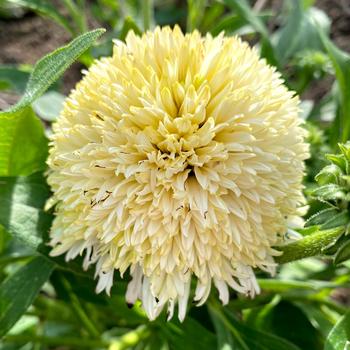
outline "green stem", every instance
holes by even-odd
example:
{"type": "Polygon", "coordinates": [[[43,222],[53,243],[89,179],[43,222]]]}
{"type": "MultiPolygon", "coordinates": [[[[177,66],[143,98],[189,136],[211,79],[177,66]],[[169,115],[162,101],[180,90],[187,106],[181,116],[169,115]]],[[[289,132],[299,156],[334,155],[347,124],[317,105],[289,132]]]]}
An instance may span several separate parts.
{"type": "Polygon", "coordinates": [[[241,349],[245,350],[249,350],[249,349],[246,344],[242,338],[240,333],[234,326],[226,317],[221,310],[222,310],[222,308],[220,304],[213,300],[208,301],[208,306],[211,312],[215,314],[221,321],[225,326],[225,327],[231,331],[235,338],[240,344],[239,344],[241,349]]]}
{"type": "Polygon", "coordinates": [[[67,292],[71,302],[72,307],[76,314],[79,319],[84,326],[89,335],[95,338],[99,338],[100,337],[100,333],[93,323],[92,323],[90,319],[83,308],[78,298],[73,291],[68,281],[62,276],[61,279],[63,285],[67,292]]]}
{"type": "Polygon", "coordinates": [[[154,7],[153,0],[143,0],[142,3],[142,9],[143,21],[144,29],[145,31],[151,28],[152,25],[153,27],[153,15],[154,7]]]}
{"type": "Polygon", "coordinates": [[[344,231],[344,227],[341,227],[333,229],[325,230],[309,235],[302,239],[286,245],[277,247],[275,248],[283,253],[283,254],[279,256],[275,257],[275,261],[280,264],[286,263],[298,260],[309,257],[317,256],[322,254],[323,250],[331,244],[336,242],[339,237],[344,231]]]}
{"type": "Polygon", "coordinates": [[[150,330],[145,326],[147,325],[142,325],[137,328],[136,329],[129,332],[120,337],[119,339],[112,342],[109,348],[109,350],[123,350],[132,347],[136,345],[142,340],[146,338],[150,335],[150,330]]]}
{"type": "Polygon", "coordinates": [[[34,342],[50,346],[67,346],[77,348],[105,348],[109,346],[109,343],[102,340],[90,339],[86,338],[64,337],[52,337],[32,335],[19,334],[17,335],[8,335],[3,339],[8,342],[21,343],[34,342]]]}
{"type": "Polygon", "coordinates": [[[342,287],[347,287],[348,285],[346,280],[343,282],[331,282],[315,280],[309,281],[301,281],[273,279],[258,279],[258,282],[261,288],[265,291],[279,292],[283,292],[292,289],[300,289],[314,291],[318,291],[322,289],[332,289],[342,287]]]}
{"type": "Polygon", "coordinates": [[[297,301],[308,302],[312,304],[317,304],[315,305],[320,306],[324,305],[340,314],[345,314],[348,310],[349,309],[336,302],[332,300],[319,297],[316,295],[293,295],[292,293],[288,294],[289,293],[282,295],[282,299],[287,300],[293,301],[297,301]]]}

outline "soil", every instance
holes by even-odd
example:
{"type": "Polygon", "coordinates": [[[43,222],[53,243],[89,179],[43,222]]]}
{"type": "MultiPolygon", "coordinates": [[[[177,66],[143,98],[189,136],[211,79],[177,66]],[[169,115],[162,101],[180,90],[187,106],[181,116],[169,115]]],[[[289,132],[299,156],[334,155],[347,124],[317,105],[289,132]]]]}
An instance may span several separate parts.
{"type": "MultiPolygon", "coordinates": [[[[62,28],[50,20],[28,12],[26,15],[19,19],[0,20],[0,64],[34,64],[39,58],[70,40],[69,34],[62,28]]],[[[326,12],[332,21],[331,36],[335,43],[344,50],[350,52],[350,0],[316,0],[315,5],[326,12]]],[[[67,94],[74,86],[76,82],[80,79],[82,66],[79,64],[74,64],[65,74],[63,80],[62,93],[67,94]]],[[[330,89],[331,83],[331,79],[326,80],[314,83],[306,97],[318,100],[330,89]]],[[[15,102],[19,98],[15,94],[0,92],[0,110],[15,102]]],[[[264,7],[269,8],[269,4],[274,8],[280,6],[281,1],[260,1],[260,3],[264,3],[264,7]]]]}

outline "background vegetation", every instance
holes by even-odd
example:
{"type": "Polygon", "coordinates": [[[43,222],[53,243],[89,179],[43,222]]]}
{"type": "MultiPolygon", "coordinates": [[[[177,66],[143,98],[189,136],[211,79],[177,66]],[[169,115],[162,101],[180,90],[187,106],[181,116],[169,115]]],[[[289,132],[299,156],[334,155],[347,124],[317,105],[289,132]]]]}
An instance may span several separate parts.
{"type": "MultiPolygon", "coordinates": [[[[329,35],[345,46],[332,30],[337,27],[330,17],[311,0],[270,1],[224,0],[153,1],[77,0],[48,1],[40,0],[0,0],[0,39],[8,36],[8,43],[1,47],[0,59],[6,64],[0,65],[0,104],[4,110],[19,99],[18,103],[0,114],[0,338],[0,350],[83,349],[141,349],[156,350],[177,349],[338,350],[350,349],[350,241],[348,236],[350,189],[350,148],[346,143],[350,135],[350,55],[336,46],[329,35]],[[287,85],[302,97],[301,114],[306,121],[312,157],[308,160],[305,181],[309,208],[305,216],[305,228],[297,230],[302,239],[285,247],[277,277],[273,278],[258,272],[262,293],[253,300],[231,292],[231,302],[225,307],[220,306],[215,290],[204,307],[192,307],[183,324],[174,320],[166,322],[164,313],[155,322],[149,322],[139,304],[129,310],[124,298],[128,278],[115,281],[111,297],[96,295],[92,269],[82,272],[80,260],[69,263],[48,257],[47,236],[53,215],[42,209],[50,194],[43,175],[47,153],[47,138],[51,123],[59,114],[65,94],[79,77],[81,68],[89,66],[95,58],[112,53],[112,38],[123,40],[130,28],[139,34],[155,25],[172,25],[179,22],[184,31],[198,30],[215,36],[224,30],[227,35],[240,35],[258,48],[265,59],[282,73],[287,85]],[[34,66],[26,64],[11,64],[10,40],[13,26],[19,26],[30,18],[42,18],[52,36],[55,27],[60,34],[56,45],[71,39],[70,44],[46,56],[34,66]],[[63,78],[62,73],[78,60],[63,78]],[[106,30],[87,31],[100,26],[106,30]]],[[[329,9],[339,8],[346,15],[350,7],[343,1],[330,1],[329,9]]],[[[37,36],[39,44],[33,48],[39,51],[44,40],[38,32],[24,29],[23,35],[37,36]]],[[[19,52],[26,57],[25,47],[18,47],[19,52]]]]}

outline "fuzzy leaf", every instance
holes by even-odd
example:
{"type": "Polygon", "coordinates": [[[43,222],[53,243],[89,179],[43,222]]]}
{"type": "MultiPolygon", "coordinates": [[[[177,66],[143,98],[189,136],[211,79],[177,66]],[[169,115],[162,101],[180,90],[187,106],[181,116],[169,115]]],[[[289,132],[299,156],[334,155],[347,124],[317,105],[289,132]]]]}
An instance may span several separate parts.
{"type": "Polygon", "coordinates": [[[320,211],[308,218],[305,224],[306,227],[308,227],[316,225],[321,225],[323,224],[334,217],[335,214],[336,216],[339,212],[337,209],[333,208],[327,208],[320,211]]]}
{"type": "Polygon", "coordinates": [[[338,184],[340,179],[340,177],[342,174],[342,172],[340,168],[334,164],[332,164],[325,167],[316,175],[315,179],[319,185],[334,184],[338,184]]]}
{"type": "Polygon", "coordinates": [[[0,113],[0,117],[7,114],[17,111],[27,106],[44,93],[52,83],[56,81],[73,62],[80,56],[93,44],[95,40],[106,31],[103,29],[97,29],[86,33],[76,38],[66,46],[62,47],[47,55],[37,62],[29,79],[25,92],[20,101],[9,110],[0,113]]]}
{"type": "Polygon", "coordinates": [[[317,188],[311,193],[313,197],[319,198],[325,200],[329,200],[344,199],[345,197],[345,189],[337,185],[333,184],[329,184],[317,188]]]}
{"type": "Polygon", "coordinates": [[[347,163],[345,158],[344,155],[338,154],[326,154],[326,156],[325,157],[334,164],[338,166],[343,172],[344,173],[346,173],[347,167],[347,163]]]}

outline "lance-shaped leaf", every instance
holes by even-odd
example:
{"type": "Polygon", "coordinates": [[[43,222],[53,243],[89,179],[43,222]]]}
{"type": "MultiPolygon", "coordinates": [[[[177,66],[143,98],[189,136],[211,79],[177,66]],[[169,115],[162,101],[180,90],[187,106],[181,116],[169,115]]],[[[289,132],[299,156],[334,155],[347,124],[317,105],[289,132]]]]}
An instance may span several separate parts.
{"type": "Polygon", "coordinates": [[[344,350],[348,349],[350,342],[350,312],[347,312],[337,323],[331,331],[327,338],[324,350],[344,350]]]}
{"type": "Polygon", "coordinates": [[[54,268],[54,263],[42,257],[36,257],[26,265],[5,280],[0,285],[0,337],[4,336],[19,319],[32,303],[39,292],[43,284],[46,282],[54,268]]]}
{"type": "Polygon", "coordinates": [[[30,77],[24,94],[19,102],[8,111],[0,113],[0,118],[4,115],[15,112],[27,106],[44,93],[52,83],[54,83],[75,60],[80,56],[93,44],[95,40],[106,31],[103,29],[97,29],[79,36],[67,45],[58,49],[47,55],[37,62],[30,77]]]}

